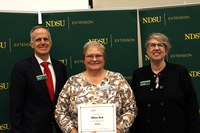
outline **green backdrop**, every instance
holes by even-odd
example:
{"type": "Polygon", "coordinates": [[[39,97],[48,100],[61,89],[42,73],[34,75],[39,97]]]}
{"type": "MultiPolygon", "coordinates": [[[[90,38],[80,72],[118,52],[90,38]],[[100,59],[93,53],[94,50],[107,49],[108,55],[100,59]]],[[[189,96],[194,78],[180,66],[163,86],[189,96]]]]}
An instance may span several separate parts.
{"type": "Polygon", "coordinates": [[[82,12],[46,13],[42,13],[43,23],[46,27],[49,27],[52,34],[52,37],[54,44],[52,51],[52,55],[57,58],[63,60],[67,61],[70,75],[75,74],[84,70],[84,66],[82,62],[82,47],[87,41],[94,40],[101,42],[102,44],[106,46],[107,59],[106,64],[106,68],[111,70],[120,72],[130,81],[132,69],[138,67],[137,46],[137,27],[136,10],[117,10],[113,11],[86,11],[82,12]],[[55,26],[55,23],[51,23],[54,22],[60,22],[59,26],[55,26]],[[128,65],[130,67],[124,67],[128,65]]]}
{"type": "Polygon", "coordinates": [[[0,63],[1,61],[0,70],[0,121],[0,133],[9,133],[10,131],[9,116],[9,96],[10,78],[10,74],[13,64],[18,60],[20,60],[27,56],[32,54],[32,51],[29,44],[29,32],[32,27],[37,24],[37,14],[21,13],[5,13],[1,12],[0,15],[1,20],[0,23],[0,32],[1,30],[0,37],[0,63]]]}
{"type": "Polygon", "coordinates": [[[180,64],[184,66],[188,69],[189,73],[192,78],[198,97],[199,104],[200,106],[200,65],[199,61],[200,55],[199,49],[200,51],[200,25],[199,27],[200,21],[200,5],[188,5],[186,6],[173,7],[157,8],[141,9],[140,12],[141,39],[142,41],[143,64],[145,65],[149,63],[149,59],[147,58],[146,51],[144,47],[145,42],[148,35],[149,34],[153,32],[160,32],[166,34],[169,38],[170,42],[172,45],[172,47],[168,54],[167,61],[175,63],[180,64]]]}
{"type": "MultiPolygon", "coordinates": [[[[200,104],[200,73],[198,59],[200,55],[199,49],[200,45],[200,29],[199,25],[200,21],[200,5],[184,5],[186,6],[167,7],[153,8],[139,9],[139,17],[142,46],[142,56],[143,60],[138,60],[138,42],[137,38],[138,34],[137,25],[137,10],[104,10],[98,11],[92,10],[68,12],[46,12],[42,13],[42,24],[49,28],[52,36],[53,44],[51,56],[64,63],[70,76],[85,70],[84,67],[81,54],[83,45],[88,41],[92,40],[96,40],[105,45],[107,56],[105,68],[113,71],[117,71],[123,74],[130,84],[132,73],[138,66],[138,61],[143,63],[144,66],[150,62],[147,57],[143,46],[148,34],[152,32],[160,32],[164,33],[169,37],[172,47],[168,56],[168,61],[184,65],[189,71],[195,86],[198,96],[199,102],[200,104]]],[[[29,33],[31,28],[38,23],[38,15],[33,13],[12,13],[0,12],[0,29],[1,33],[0,40],[0,62],[1,60],[0,71],[0,132],[6,133],[10,133],[9,114],[9,100],[10,72],[15,62],[33,54],[33,52],[29,44],[30,37],[29,33]]]]}
{"type": "MultiPolygon", "coordinates": [[[[130,82],[132,70],[138,67],[137,36],[137,21],[136,10],[118,10],[96,11],[89,11],[48,13],[42,13],[42,21],[45,26],[49,28],[52,36],[53,44],[51,56],[64,63],[70,76],[85,70],[82,60],[82,47],[87,41],[96,40],[105,45],[107,56],[105,69],[121,72],[125,76],[128,82],[130,82]]],[[[6,133],[10,133],[9,114],[9,96],[10,74],[12,67],[16,61],[21,60],[33,54],[33,52],[29,45],[30,37],[29,33],[31,28],[38,23],[38,18],[37,14],[23,13],[2,13],[0,15],[1,19],[0,24],[1,33],[0,40],[0,59],[1,63],[0,70],[0,109],[1,107],[0,116],[0,132],[6,133]]]]}

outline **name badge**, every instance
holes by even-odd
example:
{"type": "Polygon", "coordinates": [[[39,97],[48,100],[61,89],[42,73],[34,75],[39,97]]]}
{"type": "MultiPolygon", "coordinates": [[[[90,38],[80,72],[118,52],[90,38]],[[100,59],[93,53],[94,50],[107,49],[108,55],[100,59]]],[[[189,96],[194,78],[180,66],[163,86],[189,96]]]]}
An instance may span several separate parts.
{"type": "Polygon", "coordinates": [[[44,75],[40,75],[36,76],[37,80],[37,81],[41,81],[42,80],[47,79],[47,75],[45,73],[44,75]]]}
{"type": "Polygon", "coordinates": [[[140,81],[140,86],[145,86],[150,85],[150,80],[146,80],[144,81],[140,81]]]}
{"type": "Polygon", "coordinates": [[[102,86],[97,89],[99,90],[107,90],[111,88],[111,86],[109,85],[105,86],[102,86]]]}

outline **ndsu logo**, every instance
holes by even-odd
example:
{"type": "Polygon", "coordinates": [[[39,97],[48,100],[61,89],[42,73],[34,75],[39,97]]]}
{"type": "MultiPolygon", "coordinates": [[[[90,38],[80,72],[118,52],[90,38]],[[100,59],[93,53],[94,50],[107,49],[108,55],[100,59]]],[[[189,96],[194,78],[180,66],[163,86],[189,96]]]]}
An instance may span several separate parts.
{"type": "Polygon", "coordinates": [[[67,64],[67,59],[59,59],[60,63],[61,61],[66,67],[68,63],[67,64]]]}
{"type": "Polygon", "coordinates": [[[2,49],[6,48],[6,42],[0,42],[0,49],[2,49]]]}
{"type": "Polygon", "coordinates": [[[94,41],[98,42],[102,44],[107,44],[108,42],[108,38],[92,38],[94,39],[89,39],[89,41],[94,41]]]}
{"type": "Polygon", "coordinates": [[[9,88],[9,83],[0,83],[0,90],[5,90],[9,88]]]}
{"type": "Polygon", "coordinates": [[[149,61],[150,59],[148,55],[145,55],[144,59],[145,57],[145,61],[149,61]]]}
{"type": "Polygon", "coordinates": [[[45,21],[46,27],[64,27],[66,22],[64,21],[66,20],[52,20],[50,21],[45,21]]]}
{"type": "Polygon", "coordinates": [[[193,40],[200,39],[200,33],[187,33],[189,34],[185,34],[185,40],[193,40]]]}
{"type": "Polygon", "coordinates": [[[11,128],[10,123],[3,123],[5,124],[0,124],[0,131],[10,130],[11,128]]]}
{"type": "Polygon", "coordinates": [[[148,17],[142,18],[142,20],[143,24],[148,23],[148,24],[151,23],[158,23],[162,21],[162,17],[160,16],[157,16],[153,17],[148,17]]]}
{"type": "Polygon", "coordinates": [[[189,74],[191,77],[200,77],[200,71],[190,71],[189,74]]]}

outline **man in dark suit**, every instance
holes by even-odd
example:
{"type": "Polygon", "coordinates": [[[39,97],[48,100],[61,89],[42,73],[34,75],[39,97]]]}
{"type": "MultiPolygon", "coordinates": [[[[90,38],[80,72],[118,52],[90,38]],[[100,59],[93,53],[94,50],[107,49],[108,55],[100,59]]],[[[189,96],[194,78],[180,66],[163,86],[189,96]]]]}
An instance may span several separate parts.
{"type": "Polygon", "coordinates": [[[52,46],[52,42],[50,33],[48,29],[41,25],[33,27],[30,33],[31,40],[30,43],[31,48],[34,50],[34,55],[16,63],[13,68],[11,75],[10,100],[10,115],[11,129],[12,133],[62,133],[55,121],[54,115],[54,111],[58,96],[63,86],[67,79],[67,72],[64,64],[56,60],[51,58],[49,53],[52,46]],[[53,93],[54,99],[51,99],[46,82],[48,76],[44,74],[44,67],[40,64],[43,62],[48,62],[48,66],[51,72],[51,76],[53,80],[53,93]]]}

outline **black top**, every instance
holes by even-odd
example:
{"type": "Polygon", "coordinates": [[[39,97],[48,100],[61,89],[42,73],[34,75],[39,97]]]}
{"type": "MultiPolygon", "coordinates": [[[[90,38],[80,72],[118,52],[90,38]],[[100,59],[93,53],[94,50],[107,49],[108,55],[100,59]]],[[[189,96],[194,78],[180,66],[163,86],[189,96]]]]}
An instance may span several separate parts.
{"type": "Polygon", "coordinates": [[[193,86],[192,81],[187,70],[182,66],[170,63],[167,62],[165,68],[161,72],[156,75],[151,69],[150,65],[137,69],[133,74],[132,79],[131,86],[135,95],[137,105],[138,109],[138,114],[131,128],[131,133],[200,133],[199,128],[200,127],[199,122],[199,114],[198,110],[199,110],[197,98],[194,87],[193,86]],[[157,89],[155,81],[157,75],[159,78],[159,85],[157,89]]]}

